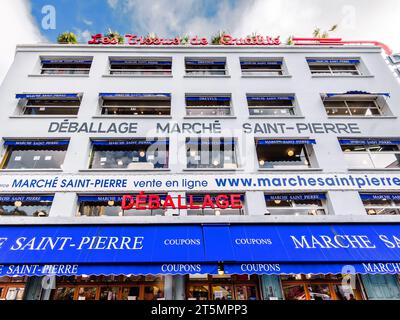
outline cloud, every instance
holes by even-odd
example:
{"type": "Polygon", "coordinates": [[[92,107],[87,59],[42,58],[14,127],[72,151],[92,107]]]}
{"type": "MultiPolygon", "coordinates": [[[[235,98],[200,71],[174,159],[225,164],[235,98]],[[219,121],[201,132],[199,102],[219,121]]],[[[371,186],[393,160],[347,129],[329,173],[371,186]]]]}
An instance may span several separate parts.
{"type": "Polygon", "coordinates": [[[82,19],[82,20],[84,24],[89,26],[93,25],[93,21],[85,19],[82,19]]]}
{"type": "Polygon", "coordinates": [[[307,0],[225,0],[218,1],[206,0],[199,1],[195,0],[156,0],[152,1],[134,0],[108,0],[109,5],[116,9],[117,3],[119,12],[124,12],[123,19],[127,18],[130,23],[131,32],[142,34],[154,32],[161,36],[173,36],[186,33],[203,35],[208,37],[220,30],[226,30],[237,36],[245,36],[255,31],[265,35],[281,35],[282,40],[291,35],[302,36],[311,36],[313,29],[318,26],[323,30],[327,30],[334,24],[339,24],[339,29],[331,35],[348,40],[376,40],[385,42],[395,50],[400,51],[400,21],[398,17],[400,13],[400,0],[337,0],[333,1],[307,0]]]}
{"type": "Polygon", "coordinates": [[[81,43],[86,43],[89,39],[90,41],[92,33],[90,30],[86,29],[84,30],[77,28],[74,27],[73,30],[77,37],[78,42],[81,43]]]}
{"type": "Polygon", "coordinates": [[[3,35],[7,34],[7,39],[2,40],[0,55],[0,82],[2,82],[14,58],[15,50],[16,45],[20,43],[29,43],[46,42],[46,39],[41,34],[30,12],[30,6],[27,0],[14,0],[12,1],[2,1],[0,13],[0,29],[4,31],[3,35]]]}

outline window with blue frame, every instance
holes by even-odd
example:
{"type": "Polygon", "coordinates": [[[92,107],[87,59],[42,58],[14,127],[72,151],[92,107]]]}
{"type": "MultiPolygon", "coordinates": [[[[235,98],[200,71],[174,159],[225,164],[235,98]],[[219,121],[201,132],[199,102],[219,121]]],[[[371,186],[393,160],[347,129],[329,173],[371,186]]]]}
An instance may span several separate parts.
{"type": "Polygon", "coordinates": [[[168,57],[109,57],[109,74],[113,75],[148,76],[170,76],[172,73],[172,58],[168,57]]]}
{"type": "Polygon", "coordinates": [[[360,62],[361,62],[359,58],[307,58],[307,62],[310,69],[312,75],[327,76],[357,76],[362,75],[360,67],[360,62]]]}
{"type": "Polygon", "coordinates": [[[73,57],[69,56],[55,57],[52,56],[48,57],[41,57],[40,64],[41,62],[41,68],[40,73],[44,75],[85,75],[89,74],[92,63],[93,57],[73,57]]]}
{"type": "Polygon", "coordinates": [[[169,144],[169,140],[162,138],[150,139],[112,140],[93,140],[89,168],[92,169],[120,169],[143,170],[165,169],[168,168],[169,144]]]}
{"type": "Polygon", "coordinates": [[[366,211],[368,215],[400,215],[400,194],[388,193],[360,193],[360,197],[362,201],[366,211]]]}
{"type": "Polygon", "coordinates": [[[223,76],[228,74],[226,63],[226,58],[222,57],[199,57],[191,58],[187,57],[185,60],[185,71],[187,76],[223,76]]]}
{"type": "Polygon", "coordinates": [[[48,216],[53,200],[53,195],[13,195],[0,195],[0,216],[21,216],[40,217],[44,217],[48,216]]]}
{"type": "Polygon", "coordinates": [[[261,94],[246,94],[249,111],[250,116],[274,116],[272,117],[292,116],[296,115],[296,110],[294,104],[295,99],[294,95],[283,95],[261,94]]]}
{"type": "Polygon", "coordinates": [[[69,140],[6,140],[4,144],[6,148],[1,167],[3,169],[61,169],[68,148],[69,140]]]}
{"type": "Polygon", "coordinates": [[[288,74],[284,66],[282,58],[276,58],[254,57],[247,57],[245,58],[240,58],[240,64],[243,77],[244,76],[282,76],[288,74]]]}
{"type": "Polygon", "coordinates": [[[219,117],[230,116],[232,115],[231,96],[230,94],[211,95],[207,94],[187,94],[185,98],[186,106],[186,114],[189,116],[199,116],[197,117],[208,116],[219,117]]]}
{"type": "Polygon", "coordinates": [[[293,215],[297,216],[302,215],[326,215],[326,195],[322,193],[303,193],[305,194],[297,193],[293,194],[285,193],[274,193],[272,194],[265,194],[265,198],[267,209],[266,215],[293,215]]]}

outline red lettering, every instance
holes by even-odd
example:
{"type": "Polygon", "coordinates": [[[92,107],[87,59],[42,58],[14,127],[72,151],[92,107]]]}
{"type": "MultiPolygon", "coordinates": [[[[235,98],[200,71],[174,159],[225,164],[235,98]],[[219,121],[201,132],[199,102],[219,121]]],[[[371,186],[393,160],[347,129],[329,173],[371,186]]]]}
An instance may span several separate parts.
{"type": "Polygon", "coordinates": [[[220,44],[225,45],[232,45],[234,40],[235,40],[237,39],[233,39],[233,37],[229,35],[223,35],[220,39],[220,44]]]}
{"type": "Polygon", "coordinates": [[[193,195],[189,195],[189,209],[199,209],[200,207],[200,206],[195,204],[193,199],[193,195]]]}
{"type": "Polygon", "coordinates": [[[122,201],[121,208],[123,210],[128,210],[134,207],[134,201],[133,196],[125,195],[122,197],[122,201]]]}
{"type": "Polygon", "coordinates": [[[101,42],[102,34],[98,34],[90,36],[93,38],[87,42],[89,43],[87,44],[100,44],[101,42]]]}
{"type": "Polygon", "coordinates": [[[202,209],[207,208],[205,207],[209,207],[213,209],[215,208],[215,206],[210,195],[209,196],[208,194],[204,196],[203,200],[202,209]]]}
{"type": "Polygon", "coordinates": [[[231,194],[230,196],[231,208],[234,209],[240,209],[242,208],[241,195],[239,194],[231,194]]]}
{"type": "Polygon", "coordinates": [[[225,209],[229,207],[229,197],[226,195],[221,194],[223,195],[218,195],[216,198],[216,203],[217,207],[221,209],[225,209]]]}
{"type": "Polygon", "coordinates": [[[170,208],[176,209],[176,207],[172,198],[170,195],[167,195],[165,201],[163,205],[163,209],[166,209],[168,207],[172,207],[170,208]]]}
{"type": "Polygon", "coordinates": [[[157,195],[149,195],[148,198],[148,208],[151,209],[159,209],[160,207],[160,197],[157,195]]]}
{"type": "Polygon", "coordinates": [[[142,204],[146,204],[146,200],[147,196],[143,193],[145,192],[142,192],[136,196],[136,209],[139,210],[146,210],[147,208],[146,206],[142,206],[142,204]]]}
{"type": "Polygon", "coordinates": [[[183,203],[182,195],[178,195],[177,198],[178,196],[178,209],[187,209],[188,207],[187,205],[183,203]]]}

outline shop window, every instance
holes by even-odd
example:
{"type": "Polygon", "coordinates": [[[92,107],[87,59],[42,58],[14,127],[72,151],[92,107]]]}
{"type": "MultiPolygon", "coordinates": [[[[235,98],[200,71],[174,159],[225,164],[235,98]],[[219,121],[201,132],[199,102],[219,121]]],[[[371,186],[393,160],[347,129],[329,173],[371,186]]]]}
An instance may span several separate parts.
{"type": "Polygon", "coordinates": [[[360,70],[360,59],[335,58],[308,58],[307,61],[312,75],[329,76],[358,76],[363,74],[360,70]]]}
{"type": "Polygon", "coordinates": [[[41,57],[41,69],[40,73],[46,75],[84,75],[89,74],[92,62],[93,57],[41,57]]]}
{"type": "Polygon", "coordinates": [[[237,161],[235,153],[235,140],[231,138],[186,138],[187,158],[187,168],[200,169],[237,169],[237,161]]]}
{"type": "Polygon", "coordinates": [[[230,95],[197,95],[186,95],[185,99],[186,103],[186,114],[189,116],[199,116],[197,117],[208,116],[219,117],[228,116],[232,115],[231,99],[230,95]]]}
{"type": "Polygon", "coordinates": [[[91,155],[89,169],[122,169],[143,170],[164,169],[168,168],[168,158],[169,146],[168,139],[156,139],[152,140],[138,139],[133,140],[93,140],[92,142],[93,146],[91,155]]]}
{"type": "Polygon", "coordinates": [[[400,194],[378,193],[361,193],[360,196],[366,211],[367,215],[400,215],[400,194]]]}
{"type": "Polygon", "coordinates": [[[260,139],[256,141],[256,149],[259,167],[261,169],[306,169],[314,167],[311,162],[312,144],[315,144],[315,140],[285,140],[281,139],[277,140],[264,140],[260,139]]]}
{"type": "Polygon", "coordinates": [[[109,74],[114,75],[146,76],[170,76],[172,73],[172,58],[156,57],[110,57],[109,62],[109,74]]]}
{"type": "Polygon", "coordinates": [[[287,72],[285,68],[283,63],[283,59],[275,58],[276,59],[270,58],[240,58],[241,71],[243,76],[280,76],[287,75],[287,72]]]}
{"type": "Polygon", "coordinates": [[[400,168],[400,148],[399,150],[400,140],[385,140],[381,139],[377,140],[347,139],[338,139],[349,169],[396,169],[400,168]]]}
{"type": "Polygon", "coordinates": [[[206,58],[185,58],[185,69],[186,75],[191,76],[223,76],[228,74],[226,66],[226,58],[212,58],[208,57],[206,58]]]}
{"type": "Polygon", "coordinates": [[[186,205],[188,206],[187,213],[188,216],[209,216],[232,215],[244,215],[245,213],[244,195],[236,194],[223,194],[225,195],[209,194],[206,195],[202,194],[187,194],[186,199],[186,205]],[[209,205],[210,201],[213,204],[209,205]],[[204,198],[207,197],[207,200],[204,198]]]}
{"type": "Polygon", "coordinates": [[[356,288],[352,288],[350,285],[342,284],[342,276],[338,276],[332,275],[333,276],[315,275],[297,275],[293,276],[281,276],[283,295],[284,293],[285,300],[361,300],[363,299],[358,278],[356,278],[356,288]]]}
{"type": "Polygon", "coordinates": [[[292,116],[296,114],[295,110],[294,101],[294,96],[290,95],[274,95],[252,94],[247,94],[247,100],[249,111],[250,116],[272,116],[276,117],[285,116],[292,116]]]}
{"type": "Polygon", "coordinates": [[[27,279],[26,277],[10,277],[4,276],[6,277],[0,277],[0,300],[23,300],[24,296],[25,288],[25,286],[27,279]]]}
{"type": "Polygon", "coordinates": [[[361,94],[354,94],[350,92],[343,94],[326,94],[323,98],[323,103],[328,116],[353,117],[373,117],[388,116],[392,115],[388,107],[385,96],[389,94],[371,94],[367,93],[361,94]]]}
{"type": "Polygon", "coordinates": [[[306,194],[266,194],[265,198],[267,210],[266,215],[294,215],[296,216],[301,215],[325,215],[327,211],[326,208],[326,194],[316,194],[308,193],[306,194]]]}
{"type": "Polygon", "coordinates": [[[2,164],[2,169],[61,169],[67,151],[69,140],[49,140],[45,141],[33,140],[24,141],[18,140],[11,141],[6,139],[5,143],[6,149],[2,164]]]}
{"type": "MultiPolygon", "coordinates": [[[[130,209],[126,210],[122,209],[122,195],[80,195],[78,198],[79,208],[78,212],[80,216],[147,216],[161,216],[165,215],[166,209],[161,208],[157,209],[153,209],[139,210],[134,207],[130,209]]],[[[159,194],[160,199],[162,204],[165,199],[166,194],[159,194]]]]}
{"type": "Polygon", "coordinates": [[[101,115],[123,115],[135,117],[136,116],[148,116],[152,117],[163,116],[169,116],[171,113],[171,95],[167,93],[100,93],[101,115]]]}
{"type": "Polygon", "coordinates": [[[40,217],[44,217],[48,216],[53,200],[53,196],[33,195],[0,195],[0,216],[23,216],[40,217]]]}
{"type": "Polygon", "coordinates": [[[60,116],[58,115],[65,116],[77,115],[80,107],[82,95],[78,94],[70,93],[72,94],[18,94],[15,96],[19,99],[18,106],[18,113],[21,115],[27,115],[31,116],[44,115],[53,116],[51,115],[60,116]]]}

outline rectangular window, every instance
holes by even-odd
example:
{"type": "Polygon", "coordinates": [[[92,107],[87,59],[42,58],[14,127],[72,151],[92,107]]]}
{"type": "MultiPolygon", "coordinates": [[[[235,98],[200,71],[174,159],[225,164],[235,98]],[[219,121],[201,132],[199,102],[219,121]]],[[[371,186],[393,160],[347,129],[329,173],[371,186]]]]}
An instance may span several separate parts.
{"type": "Polygon", "coordinates": [[[388,94],[350,94],[327,94],[322,100],[328,116],[369,117],[373,116],[376,117],[383,116],[391,114],[384,96],[388,96],[388,94]]]}
{"type": "Polygon", "coordinates": [[[143,170],[164,169],[168,168],[169,139],[156,139],[152,140],[138,139],[133,139],[131,140],[93,140],[92,142],[93,146],[89,168],[94,169],[120,169],[143,170]]]}
{"type": "Polygon", "coordinates": [[[228,116],[232,115],[231,102],[231,95],[204,95],[194,94],[192,95],[186,95],[185,99],[186,103],[186,114],[189,116],[196,116],[200,117],[205,116],[212,116],[219,117],[228,116]]]}
{"type": "Polygon", "coordinates": [[[260,139],[256,141],[256,148],[259,165],[260,168],[269,169],[307,169],[312,167],[310,160],[310,154],[312,151],[312,144],[315,144],[315,140],[285,140],[281,139],[277,140],[264,140],[260,139]]]}
{"type": "Polygon", "coordinates": [[[366,211],[367,215],[400,215],[400,194],[378,193],[372,193],[368,194],[364,193],[361,193],[360,196],[366,211]]]}
{"type": "Polygon", "coordinates": [[[313,75],[332,76],[355,76],[362,75],[360,68],[360,59],[335,58],[308,58],[307,60],[310,70],[313,75]]]}
{"type": "Polygon", "coordinates": [[[228,74],[226,66],[226,58],[206,58],[185,58],[185,65],[186,75],[193,76],[222,76],[228,74]]]}
{"type": "Polygon", "coordinates": [[[0,195],[0,216],[23,216],[40,217],[44,217],[48,216],[53,200],[53,196],[47,195],[0,195]]]}
{"type": "Polygon", "coordinates": [[[187,158],[187,168],[208,169],[235,169],[238,167],[235,152],[235,147],[236,141],[232,138],[186,138],[187,158]]]}
{"type": "Polygon", "coordinates": [[[160,116],[169,116],[171,113],[171,94],[167,93],[100,93],[101,101],[101,115],[116,115],[143,116],[155,117],[160,116]]]}
{"type": "Polygon", "coordinates": [[[217,194],[211,194],[207,195],[201,194],[187,194],[186,199],[186,205],[188,206],[187,213],[188,216],[209,216],[232,215],[244,215],[245,210],[244,201],[244,194],[240,195],[240,200],[237,193],[234,195],[235,199],[233,202],[230,194],[219,195],[217,194]],[[212,203],[212,206],[207,204],[212,203]]]}
{"type": "Polygon", "coordinates": [[[274,95],[252,94],[247,94],[247,100],[249,111],[250,116],[272,116],[276,117],[285,116],[291,116],[295,115],[294,99],[294,95],[274,95]]]}
{"type": "Polygon", "coordinates": [[[294,216],[303,215],[326,215],[326,198],[325,194],[316,194],[312,193],[300,194],[288,194],[284,193],[282,194],[266,194],[265,198],[267,209],[266,215],[296,215],[294,216]]]}
{"type": "Polygon", "coordinates": [[[2,163],[2,169],[61,169],[67,150],[69,142],[68,140],[50,140],[46,141],[32,140],[23,141],[19,140],[14,141],[8,140],[4,143],[7,148],[2,163]]]}
{"type": "Polygon", "coordinates": [[[93,57],[41,57],[41,74],[48,75],[82,75],[89,74],[92,62],[93,57]]]}
{"type": "Polygon", "coordinates": [[[388,140],[384,139],[378,140],[345,139],[339,139],[340,144],[346,161],[350,169],[396,169],[400,168],[400,148],[399,150],[400,140],[388,140]]]}
{"type": "Polygon", "coordinates": [[[283,64],[283,60],[278,58],[277,59],[269,58],[240,58],[240,63],[243,76],[281,76],[286,74],[283,64]]]}
{"type": "MultiPolygon", "coordinates": [[[[139,210],[134,207],[128,210],[122,210],[121,206],[122,204],[122,195],[78,195],[79,208],[78,213],[81,216],[122,216],[161,216],[165,215],[165,211],[167,211],[162,208],[156,209],[151,209],[139,210]]],[[[166,195],[164,194],[159,194],[160,199],[165,199],[166,195]]]]}
{"type": "Polygon", "coordinates": [[[109,74],[114,75],[146,76],[170,76],[172,73],[172,58],[144,57],[110,57],[109,62],[109,74]]]}
{"type": "Polygon", "coordinates": [[[22,115],[29,115],[33,116],[40,115],[59,115],[66,116],[77,115],[80,107],[82,95],[78,94],[70,93],[72,94],[18,94],[15,96],[19,99],[19,113],[22,115]]]}

